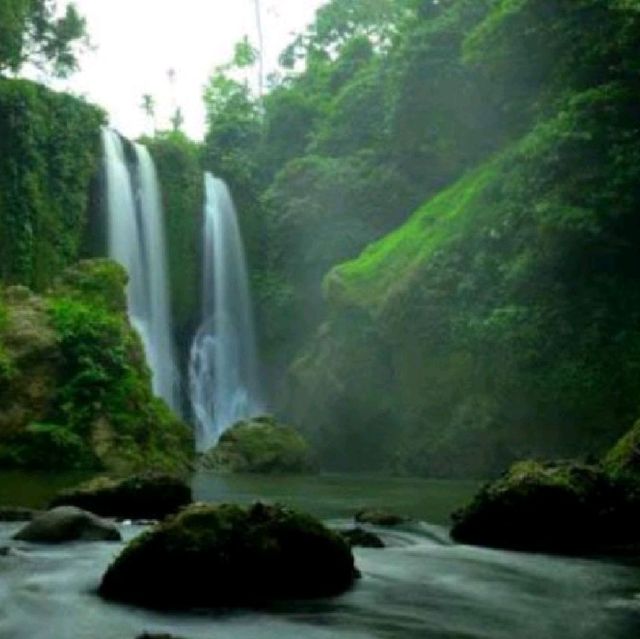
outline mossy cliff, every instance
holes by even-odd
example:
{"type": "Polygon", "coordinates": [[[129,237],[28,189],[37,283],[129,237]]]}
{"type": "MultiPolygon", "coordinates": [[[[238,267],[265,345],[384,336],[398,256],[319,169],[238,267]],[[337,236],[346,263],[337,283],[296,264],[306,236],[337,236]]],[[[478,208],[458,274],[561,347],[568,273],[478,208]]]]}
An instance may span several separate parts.
{"type": "Polygon", "coordinates": [[[127,321],[125,296],[126,274],[122,268],[107,260],[83,261],[64,272],[46,295],[37,295],[21,285],[2,289],[0,300],[0,467],[47,469],[104,469],[117,472],[152,468],[178,470],[186,468],[190,460],[192,445],[190,432],[151,391],[150,375],[139,338],[127,321]]]}
{"type": "Polygon", "coordinates": [[[402,226],[364,251],[359,258],[331,270],[323,285],[331,316],[291,368],[285,413],[294,422],[305,425],[327,461],[359,459],[366,465],[437,475],[492,473],[514,458],[602,453],[629,427],[640,412],[640,290],[636,284],[640,275],[640,224],[636,209],[640,200],[640,132],[637,127],[637,102],[627,85],[614,83],[565,96],[527,135],[429,201],[402,226]]]}
{"type": "Polygon", "coordinates": [[[0,78],[0,281],[27,285],[37,290],[44,290],[66,266],[77,260],[80,255],[87,225],[90,187],[99,167],[100,157],[100,127],[105,121],[104,113],[98,108],[70,95],[54,92],[33,82],[0,78]]]}
{"type": "Polygon", "coordinates": [[[162,192],[164,209],[173,321],[177,335],[184,338],[192,333],[200,319],[200,297],[202,258],[201,238],[203,219],[204,186],[198,146],[180,132],[161,133],[152,138],[143,140],[154,159],[162,192]]]}

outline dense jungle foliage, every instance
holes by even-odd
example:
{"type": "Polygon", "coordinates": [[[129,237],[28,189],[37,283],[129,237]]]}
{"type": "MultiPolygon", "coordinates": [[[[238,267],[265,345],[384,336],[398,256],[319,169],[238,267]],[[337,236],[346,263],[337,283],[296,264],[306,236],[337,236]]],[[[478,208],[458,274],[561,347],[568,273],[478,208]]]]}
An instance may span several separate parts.
{"type": "MultiPolygon", "coordinates": [[[[519,456],[600,455],[640,417],[640,251],[640,1],[624,0],[331,0],[318,11],[315,21],[287,47],[263,97],[255,94],[247,80],[260,58],[246,39],[237,45],[235,59],[216,70],[204,92],[208,128],[202,145],[188,140],[178,128],[145,139],[156,162],[165,195],[174,321],[183,361],[199,312],[202,169],[213,172],[228,181],[239,209],[250,262],[264,372],[275,413],[306,431],[324,466],[438,475],[487,475],[519,456]]],[[[100,110],[25,81],[0,78],[0,273],[3,280],[44,288],[64,266],[95,249],[83,240],[100,204],[88,196],[98,166],[100,110]]],[[[71,55],[83,22],[74,17],[65,29],[49,15],[46,30],[30,29],[28,39],[13,38],[10,52],[0,47],[0,72],[17,69],[39,44],[56,71],[60,50],[71,55]]],[[[11,368],[0,349],[0,376],[11,368]]],[[[14,14],[26,25],[37,13],[14,14]]],[[[48,2],[24,2],[19,6],[46,7],[48,2]]]]}
{"type": "Polygon", "coordinates": [[[259,214],[252,213],[253,224],[261,224],[263,243],[251,251],[264,349],[277,407],[312,436],[326,465],[385,468],[424,474],[487,474],[519,456],[598,454],[629,428],[638,414],[640,354],[639,236],[640,172],[640,4],[634,0],[450,0],[446,1],[352,0],[330,2],[318,12],[316,22],[282,54],[283,72],[261,102],[254,101],[240,83],[223,95],[220,78],[212,80],[205,160],[241,193],[261,193],[259,214]]]}

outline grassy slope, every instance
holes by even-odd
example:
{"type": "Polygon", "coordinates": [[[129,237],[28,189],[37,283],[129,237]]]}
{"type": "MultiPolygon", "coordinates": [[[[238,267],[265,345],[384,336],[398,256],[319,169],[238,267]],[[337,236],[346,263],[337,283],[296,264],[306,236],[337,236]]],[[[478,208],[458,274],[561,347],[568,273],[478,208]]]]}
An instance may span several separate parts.
{"type": "Polygon", "coordinates": [[[411,272],[432,256],[436,251],[441,250],[455,237],[467,231],[477,216],[486,213],[486,191],[493,181],[499,179],[502,161],[500,156],[468,174],[449,188],[443,191],[416,211],[407,222],[390,234],[366,248],[358,258],[340,265],[331,271],[324,283],[326,293],[331,302],[353,304],[371,309],[378,307],[396,290],[401,287],[411,272]]]}

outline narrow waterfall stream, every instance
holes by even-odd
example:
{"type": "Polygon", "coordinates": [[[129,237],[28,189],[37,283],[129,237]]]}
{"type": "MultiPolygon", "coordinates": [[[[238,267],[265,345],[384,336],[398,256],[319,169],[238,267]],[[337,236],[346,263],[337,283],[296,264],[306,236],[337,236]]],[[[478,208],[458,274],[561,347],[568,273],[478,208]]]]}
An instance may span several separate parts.
{"type": "Polygon", "coordinates": [[[197,446],[200,451],[214,445],[226,428],[241,419],[257,415],[263,410],[258,374],[255,336],[245,254],[235,208],[227,185],[210,174],[205,174],[204,251],[202,322],[191,347],[189,372],[191,399],[196,425],[197,446]]]}
{"type": "Polygon", "coordinates": [[[135,161],[128,163],[122,138],[115,131],[105,128],[102,133],[105,154],[108,233],[108,254],[125,267],[129,275],[129,284],[127,290],[129,317],[141,337],[152,376],[153,390],[175,410],[179,410],[179,377],[172,338],[165,235],[163,224],[163,212],[159,185],[153,161],[144,145],[133,144],[135,161]]]}

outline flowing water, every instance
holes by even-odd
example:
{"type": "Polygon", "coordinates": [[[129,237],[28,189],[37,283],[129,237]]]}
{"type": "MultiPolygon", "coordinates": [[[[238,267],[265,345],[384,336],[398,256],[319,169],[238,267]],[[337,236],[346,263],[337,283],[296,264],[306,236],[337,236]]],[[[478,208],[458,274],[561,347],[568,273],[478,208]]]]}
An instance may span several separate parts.
{"type": "MultiPolygon", "coordinates": [[[[0,554],[0,639],[133,639],[142,632],[165,633],[188,639],[636,639],[640,634],[640,566],[601,559],[581,559],[503,552],[451,544],[444,524],[445,514],[465,502],[477,487],[470,483],[335,476],[302,478],[220,477],[203,474],[194,479],[194,491],[198,499],[231,499],[245,502],[258,497],[276,499],[311,509],[334,526],[347,526],[347,515],[362,505],[393,506],[416,517],[415,522],[396,530],[374,529],[389,545],[383,550],[355,549],[355,555],[362,577],[351,591],[339,597],[310,602],[284,602],[267,609],[173,614],[162,614],[101,601],[95,594],[100,576],[123,545],[98,543],[38,547],[9,540],[20,525],[0,523],[0,547],[9,546],[8,555],[0,554]]],[[[24,489],[17,475],[0,475],[0,498],[24,489]]],[[[128,540],[143,529],[126,525],[121,529],[128,540]]]]}
{"type": "Polygon", "coordinates": [[[129,283],[127,289],[128,309],[131,322],[141,336],[148,364],[152,372],[153,392],[164,399],[172,407],[177,410],[179,406],[179,380],[172,338],[167,270],[166,242],[164,233],[163,212],[159,185],[154,164],[146,148],[138,144],[133,145],[133,158],[127,158],[123,141],[115,131],[106,128],[102,130],[105,154],[108,233],[108,251],[110,256],[125,267],[129,275],[129,283]]]}
{"type": "Polygon", "coordinates": [[[205,174],[204,252],[202,304],[202,322],[192,344],[189,371],[191,399],[196,426],[197,444],[199,450],[205,450],[214,445],[224,430],[237,421],[263,412],[258,376],[255,337],[245,254],[236,213],[230,193],[225,183],[209,174],[205,174]]]}

